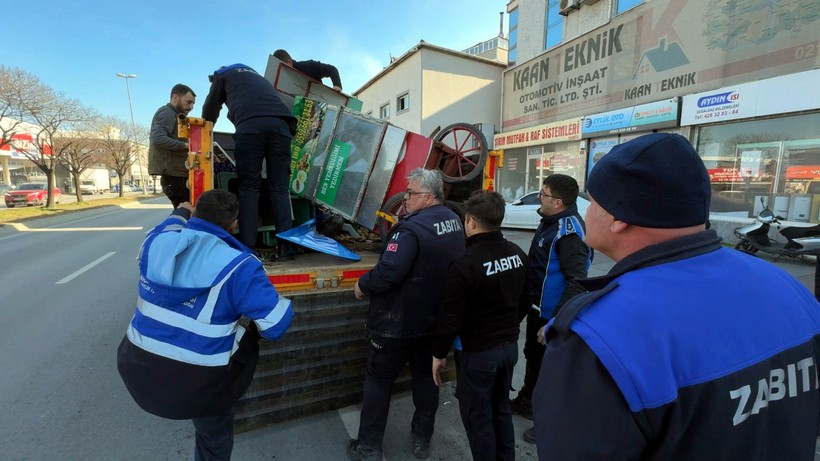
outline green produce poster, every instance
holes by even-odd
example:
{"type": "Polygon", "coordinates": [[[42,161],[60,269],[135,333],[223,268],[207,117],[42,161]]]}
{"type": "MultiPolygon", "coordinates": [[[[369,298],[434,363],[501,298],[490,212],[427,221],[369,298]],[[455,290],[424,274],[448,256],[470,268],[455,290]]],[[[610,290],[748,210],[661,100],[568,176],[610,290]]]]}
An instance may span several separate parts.
{"type": "Polygon", "coordinates": [[[334,139],[331,143],[330,150],[323,174],[320,180],[316,198],[328,205],[334,205],[337,192],[343,176],[351,149],[351,145],[347,143],[334,139]]]}

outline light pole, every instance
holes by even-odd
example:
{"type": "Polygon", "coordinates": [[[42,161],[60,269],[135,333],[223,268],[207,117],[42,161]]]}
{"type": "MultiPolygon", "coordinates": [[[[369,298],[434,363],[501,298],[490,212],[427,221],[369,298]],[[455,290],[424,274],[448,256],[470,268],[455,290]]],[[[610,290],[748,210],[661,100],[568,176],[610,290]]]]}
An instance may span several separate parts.
{"type": "MultiPolygon", "coordinates": [[[[128,100],[133,132],[135,148],[137,143],[136,144],[137,131],[133,111],[129,84],[127,80],[138,77],[134,74],[117,73],[116,76],[125,80],[128,97],[128,100]]],[[[147,183],[143,169],[141,156],[139,152],[137,152],[138,167],[140,171],[141,187],[143,193],[147,194],[148,191],[147,187],[147,183]]]]}

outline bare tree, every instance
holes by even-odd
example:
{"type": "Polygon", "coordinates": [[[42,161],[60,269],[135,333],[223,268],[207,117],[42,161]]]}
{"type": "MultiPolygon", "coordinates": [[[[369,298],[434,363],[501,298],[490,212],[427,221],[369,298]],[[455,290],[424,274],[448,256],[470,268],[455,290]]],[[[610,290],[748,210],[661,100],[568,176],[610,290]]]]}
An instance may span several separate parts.
{"type": "Polygon", "coordinates": [[[123,186],[126,175],[137,162],[138,156],[145,154],[148,134],[147,128],[137,125],[136,130],[128,123],[115,117],[107,116],[99,119],[97,130],[100,134],[100,150],[108,156],[109,166],[117,173],[119,180],[119,196],[123,197],[123,186]]]}
{"type": "Polygon", "coordinates": [[[47,98],[43,93],[44,86],[37,77],[20,69],[0,65],[0,121],[0,148],[12,142],[13,137],[21,131],[21,125],[25,122],[31,120],[30,111],[41,111],[47,98]]]}
{"type": "Polygon", "coordinates": [[[81,107],[78,114],[81,121],[73,125],[76,130],[68,131],[62,131],[55,136],[55,150],[60,152],[58,162],[68,170],[72,176],[77,202],[83,202],[81,187],[81,175],[94,164],[107,163],[108,158],[101,153],[101,140],[102,134],[97,131],[97,127],[94,121],[99,119],[99,115],[92,109],[81,107]]]}
{"type": "Polygon", "coordinates": [[[55,172],[61,156],[72,144],[69,140],[64,140],[58,144],[57,139],[62,130],[71,130],[81,123],[87,121],[83,118],[89,113],[78,100],[65,97],[62,93],[56,92],[47,86],[43,86],[38,90],[42,97],[43,104],[39,105],[32,102],[23,101],[23,112],[26,113],[36,127],[36,135],[34,141],[35,152],[24,152],[25,156],[37,166],[47,176],[48,194],[47,207],[53,207],[54,203],[55,172]]]}

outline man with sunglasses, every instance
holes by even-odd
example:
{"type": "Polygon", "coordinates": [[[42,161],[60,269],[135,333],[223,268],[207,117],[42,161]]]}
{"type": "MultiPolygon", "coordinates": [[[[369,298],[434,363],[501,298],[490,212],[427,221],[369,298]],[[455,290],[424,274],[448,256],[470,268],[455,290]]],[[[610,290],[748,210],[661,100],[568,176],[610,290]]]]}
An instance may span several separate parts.
{"type": "MultiPolygon", "coordinates": [[[[577,209],[576,203],[579,187],[575,179],[564,174],[553,174],[544,178],[539,195],[541,205],[538,212],[542,217],[541,222],[535,232],[528,254],[530,265],[530,279],[536,303],[527,315],[524,352],[525,360],[525,372],[524,383],[516,398],[512,401],[513,411],[532,420],[532,395],[538,378],[545,349],[543,338],[544,327],[547,323],[569,299],[584,291],[575,281],[586,277],[591,258],[589,249],[584,242],[585,224],[577,209]]],[[[533,429],[526,429],[523,436],[525,442],[534,443],[533,429]]]]}
{"type": "Polygon", "coordinates": [[[415,406],[411,427],[412,450],[416,458],[424,459],[430,456],[429,445],[433,432],[439,394],[432,375],[432,344],[438,315],[443,299],[448,264],[465,249],[465,237],[461,219],[444,205],[443,181],[439,171],[416,168],[409,174],[405,202],[406,213],[390,231],[378,262],[373,269],[360,277],[353,290],[359,300],[369,295],[370,301],[366,325],[370,346],[367,363],[358,437],[347,442],[347,457],[352,460],[381,460],[383,438],[388,416],[393,383],[409,361],[412,380],[413,401],[415,406]]]}

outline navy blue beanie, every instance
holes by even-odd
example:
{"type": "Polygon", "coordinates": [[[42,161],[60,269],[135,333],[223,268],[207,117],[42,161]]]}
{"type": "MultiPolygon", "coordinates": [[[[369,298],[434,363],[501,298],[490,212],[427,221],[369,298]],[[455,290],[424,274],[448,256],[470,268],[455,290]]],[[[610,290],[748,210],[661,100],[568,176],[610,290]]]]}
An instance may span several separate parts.
{"type": "Polygon", "coordinates": [[[710,180],[702,160],[687,139],[678,134],[652,133],[616,146],[594,165],[587,182],[587,191],[601,207],[620,221],[639,226],[653,228],[680,228],[703,224],[708,220],[711,195],[710,180]]]}

